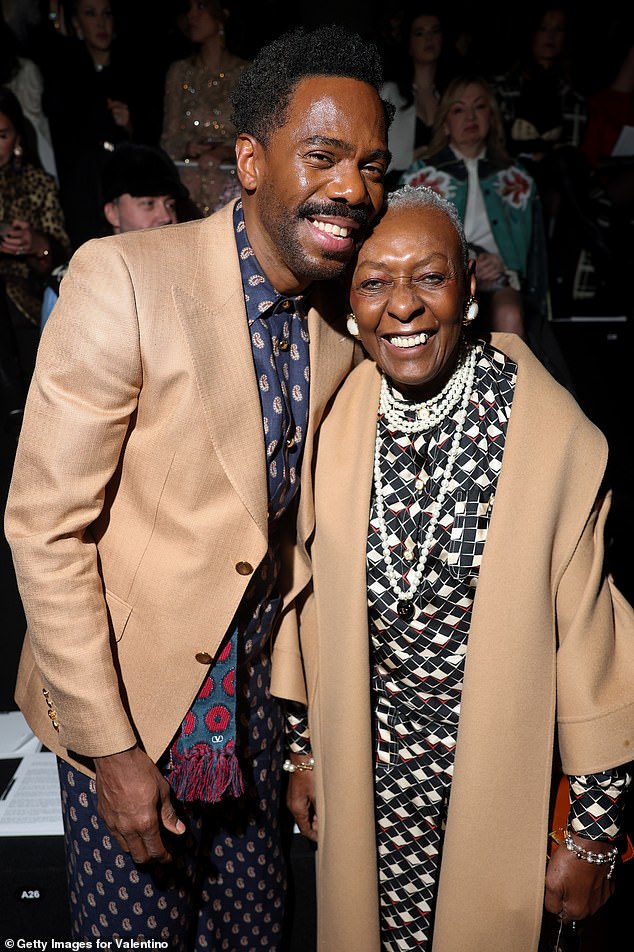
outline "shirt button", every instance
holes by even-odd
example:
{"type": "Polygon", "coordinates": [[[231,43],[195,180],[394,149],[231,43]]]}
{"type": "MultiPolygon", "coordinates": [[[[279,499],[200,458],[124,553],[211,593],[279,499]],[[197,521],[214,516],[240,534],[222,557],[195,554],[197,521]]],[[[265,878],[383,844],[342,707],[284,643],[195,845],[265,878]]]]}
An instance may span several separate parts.
{"type": "Polygon", "coordinates": [[[212,663],[212,656],[208,652],[204,651],[200,651],[195,654],[195,659],[200,663],[206,665],[212,663]]]}
{"type": "Polygon", "coordinates": [[[287,299],[286,299],[282,301],[280,305],[283,310],[288,312],[292,309],[293,305],[291,301],[287,299]]]}
{"type": "Polygon", "coordinates": [[[243,576],[249,575],[253,573],[253,568],[251,564],[247,562],[243,561],[239,561],[235,566],[237,573],[243,576]]]}
{"type": "Polygon", "coordinates": [[[287,351],[289,348],[289,344],[288,340],[284,339],[283,339],[278,342],[278,346],[280,351],[287,351]]]}
{"type": "Polygon", "coordinates": [[[290,449],[291,448],[295,445],[295,437],[291,437],[286,440],[286,447],[290,449]]]}

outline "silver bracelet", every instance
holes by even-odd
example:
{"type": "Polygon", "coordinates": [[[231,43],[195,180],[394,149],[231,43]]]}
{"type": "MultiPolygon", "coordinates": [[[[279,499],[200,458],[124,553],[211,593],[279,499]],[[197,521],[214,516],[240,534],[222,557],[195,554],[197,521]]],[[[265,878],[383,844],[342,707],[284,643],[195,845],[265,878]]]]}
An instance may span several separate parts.
{"type": "Polygon", "coordinates": [[[299,772],[312,771],[316,762],[312,756],[309,760],[296,763],[294,763],[289,759],[285,760],[282,765],[282,769],[287,772],[292,773],[299,771],[299,772]]]}
{"type": "Polygon", "coordinates": [[[594,852],[578,845],[573,841],[572,836],[569,830],[565,828],[564,835],[564,842],[567,849],[575,854],[580,859],[584,859],[587,863],[601,865],[610,864],[610,868],[607,875],[607,879],[611,879],[615,869],[616,861],[619,855],[620,849],[617,845],[605,853],[594,852]]]}

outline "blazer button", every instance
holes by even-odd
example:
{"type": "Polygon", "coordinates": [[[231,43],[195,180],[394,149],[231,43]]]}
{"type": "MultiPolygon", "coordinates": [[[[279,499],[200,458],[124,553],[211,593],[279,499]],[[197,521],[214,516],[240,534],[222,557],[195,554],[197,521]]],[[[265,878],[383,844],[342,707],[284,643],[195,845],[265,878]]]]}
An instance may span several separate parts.
{"type": "Polygon", "coordinates": [[[200,651],[195,654],[195,659],[200,663],[206,665],[212,663],[212,656],[208,652],[204,651],[200,651]]]}
{"type": "Polygon", "coordinates": [[[245,576],[249,575],[253,573],[253,568],[251,564],[245,561],[240,561],[236,564],[235,568],[238,574],[245,576]]]}

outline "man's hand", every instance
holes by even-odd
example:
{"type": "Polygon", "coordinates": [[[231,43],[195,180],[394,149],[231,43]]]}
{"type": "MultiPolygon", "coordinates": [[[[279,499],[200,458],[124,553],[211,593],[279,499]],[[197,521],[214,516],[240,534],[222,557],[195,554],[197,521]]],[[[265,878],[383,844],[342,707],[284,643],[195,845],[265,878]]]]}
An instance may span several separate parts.
{"type": "MultiPolygon", "coordinates": [[[[315,787],[313,771],[296,771],[288,775],[289,779],[286,802],[289,809],[293,815],[301,833],[314,843],[318,842],[317,817],[315,805],[315,787]]],[[[291,754],[290,758],[293,763],[303,762],[307,759],[306,755],[291,754]]]]}
{"type": "Polygon", "coordinates": [[[184,823],[178,818],[171,799],[170,786],[151,759],[137,746],[123,752],[95,759],[98,813],[122,849],[129,854],[136,863],[169,863],[172,858],[161,837],[161,826],[172,833],[182,834],[186,828],[184,823]]]}

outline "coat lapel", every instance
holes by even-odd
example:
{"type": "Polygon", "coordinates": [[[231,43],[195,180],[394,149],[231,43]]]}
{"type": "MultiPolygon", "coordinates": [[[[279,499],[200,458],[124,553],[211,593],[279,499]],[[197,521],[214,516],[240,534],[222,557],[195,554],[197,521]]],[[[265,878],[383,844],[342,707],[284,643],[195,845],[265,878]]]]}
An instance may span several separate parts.
{"type": "Polygon", "coordinates": [[[341,295],[335,290],[324,286],[315,290],[313,305],[308,312],[308,321],[310,341],[310,401],[308,430],[305,443],[301,477],[302,488],[298,516],[298,539],[305,544],[314,527],[314,519],[312,463],[315,436],[329,401],[353,365],[354,346],[349,336],[345,333],[341,319],[343,312],[341,295]]]}

